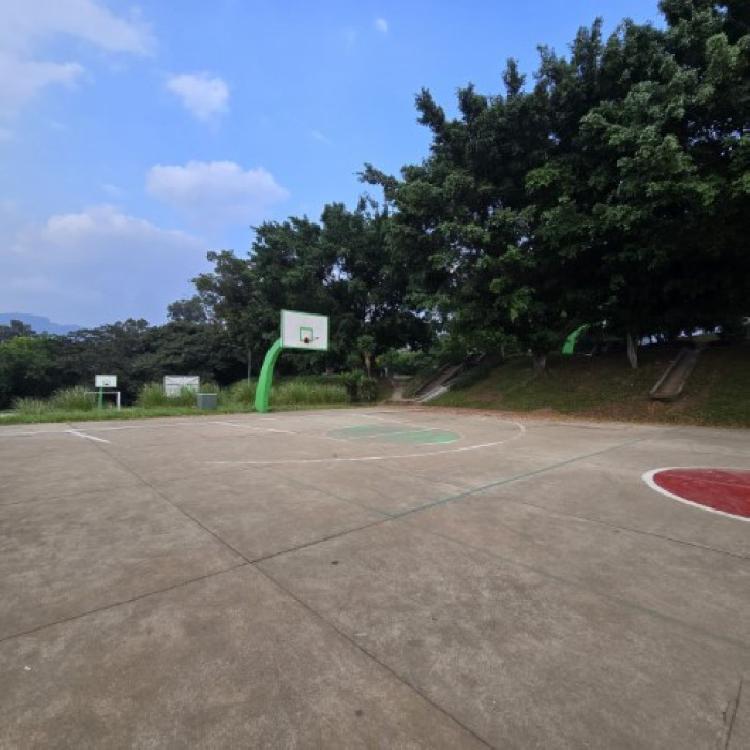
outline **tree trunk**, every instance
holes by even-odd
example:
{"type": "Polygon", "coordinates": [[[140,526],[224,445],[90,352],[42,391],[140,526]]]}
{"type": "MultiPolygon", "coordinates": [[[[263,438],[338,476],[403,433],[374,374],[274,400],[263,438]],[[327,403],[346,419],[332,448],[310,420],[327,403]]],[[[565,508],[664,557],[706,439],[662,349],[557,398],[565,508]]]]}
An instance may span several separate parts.
{"type": "Polygon", "coordinates": [[[364,358],[367,376],[369,379],[371,376],[371,354],[369,353],[365,353],[364,358]]]}
{"type": "Polygon", "coordinates": [[[547,357],[546,353],[532,353],[532,357],[533,367],[535,373],[540,373],[545,371],[546,367],[546,363],[547,357]]]}
{"type": "Polygon", "coordinates": [[[637,346],[633,337],[629,331],[626,336],[627,350],[627,357],[631,367],[636,370],[638,366],[638,359],[637,346]]]}

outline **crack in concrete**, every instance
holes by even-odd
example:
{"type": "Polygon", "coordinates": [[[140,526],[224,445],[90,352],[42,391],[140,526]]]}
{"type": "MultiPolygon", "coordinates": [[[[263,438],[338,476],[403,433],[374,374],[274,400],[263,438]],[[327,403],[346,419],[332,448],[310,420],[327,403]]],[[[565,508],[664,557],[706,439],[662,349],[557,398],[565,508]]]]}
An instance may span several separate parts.
{"type": "Polygon", "coordinates": [[[733,700],[728,705],[724,713],[724,719],[726,724],[727,717],[727,713],[731,708],[725,739],[723,746],[723,750],[729,750],[733,730],[737,713],[738,713],[744,679],[742,676],[739,681],[737,692],[733,700]]]}

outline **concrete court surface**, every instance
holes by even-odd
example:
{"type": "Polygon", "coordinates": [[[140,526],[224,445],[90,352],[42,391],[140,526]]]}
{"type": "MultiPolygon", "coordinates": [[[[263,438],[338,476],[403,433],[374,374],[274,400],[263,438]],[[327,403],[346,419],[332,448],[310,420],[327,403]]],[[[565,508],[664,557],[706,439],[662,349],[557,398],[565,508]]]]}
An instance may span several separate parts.
{"type": "Polygon", "coordinates": [[[560,422],[434,409],[367,409],[0,427],[0,748],[211,747],[288,748],[750,748],[750,523],[674,501],[646,486],[640,475],[657,467],[750,468],[750,431],[605,423],[560,422]]]}

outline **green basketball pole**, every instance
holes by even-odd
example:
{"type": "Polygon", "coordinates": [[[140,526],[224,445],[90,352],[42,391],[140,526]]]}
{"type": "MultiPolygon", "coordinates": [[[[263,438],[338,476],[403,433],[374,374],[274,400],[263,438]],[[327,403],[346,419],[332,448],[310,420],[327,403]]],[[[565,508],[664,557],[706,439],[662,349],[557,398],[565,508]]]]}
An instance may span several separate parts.
{"type": "Polygon", "coordinates": [[[588,324],[583,324],[570,334],[565,341],[561,352],[566,355],[573,355],[577,341],[580,335],[586,331],[591,326],[588,324]]]}
{"type": "Polygon", "coordinates": [[[260,374],[256,391],[255,404],[255,408],[257,412],[265,413],[269,411],[269,403],[274,367],[283,347],[281,338],[278,338],[265,355],[260,374]]]}

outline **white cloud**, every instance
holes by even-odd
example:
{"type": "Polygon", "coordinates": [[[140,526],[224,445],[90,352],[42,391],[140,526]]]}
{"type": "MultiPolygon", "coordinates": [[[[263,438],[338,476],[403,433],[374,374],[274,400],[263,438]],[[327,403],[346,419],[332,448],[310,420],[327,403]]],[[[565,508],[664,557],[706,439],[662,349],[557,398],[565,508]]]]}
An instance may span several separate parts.
{"type": "Polygon", "coordinates": [[[154,39],[149,28],[138,17],[127,20],[114,14],[98,0],[23,0],[23,2],[12,2],[5,4],[3,11],[3,24],[0,30],[0,47],[26,53],[32,52],[36,43],[52,36],[62,34],[85,40],[106,51],[139,54],[150,54],[154,45],[154,39]]]}
{"type": "Polygon", "coordinates": [[[169,78],[166,85],[167,89],[179,97],[184,107],[199,120],[207,121],[227,111],[229,98],[229,87],[222,78],[203,72],[198,73],[174,75],[169,78]]]}
{"type": "Polygon", "coordinates": [[[332,141],[324,134],[320,130],[314,129],[309,132],[311,138],[319,142],[327,145],[331,145],[332,141]]]}
{"type": "Polygon", "coordinates": [[[112,183],[102,183],[100,186],[103,192],[110,196],[112,198],[122,198],[125,194],[123,190],[118,186],[112,183]]]}
{"type": "Polygon", "coordinates": [[[114,14],[98,0],[24,0],[4,4],[0,29],[0,116],[12,116],[45,87],[56,84],[71,85],[81,78],[83,67],[75,61],[58,61],[39,59],[40,48],[48,42],[67,37],[85,41],[106,52],[146,55],[153,51],[154,41],[150,29],[137,18],[125,19],[114,14]]]}
{"type": "Polygon", "coordinates": [[[205,246],[199,239],[184,232],[163,229],[146,220],[128,215],[109,205],[100,205],[75,213],[52,215],[42,225],[28,225],[15,229],[9,240],[3,239],[5,249],[0,260],[4,271],[0,275],[0,298],[8,308],[43,314],[59,321],[88,325],[130,317],[144,317],[155,322],[165,319],[166,304],[190,293],[189,279],[205,268],[205,246]]]}
{"type": "Polygon", "coordinates": [[[377,18],[374,22],[374,26],[376,30],[382,33],[388,33],[389,28],[387,20],[383,18],[377,18]]]}
{"type": "Polygon", "coordinates": [[[148,171],[146,186],[149,194],[177,209],[195,224],[215,227],[223,224],[255,222],[264,218],[271,207],[289,197],[288,191],[278,184],[271,173],[261,167],[246,170],[233,161],[217,161],[209,162],[191,161],[183,166],[156,165],[148,171]]]}
{"type": "Polygon", "coordinates": [[[83,73],[84,68],[75,62],[57,63],[25,60],[0,52],[0,114],[11,115],[19,110],[43,88],[52,84],[60,84],[72,87],[83,73]]]}

